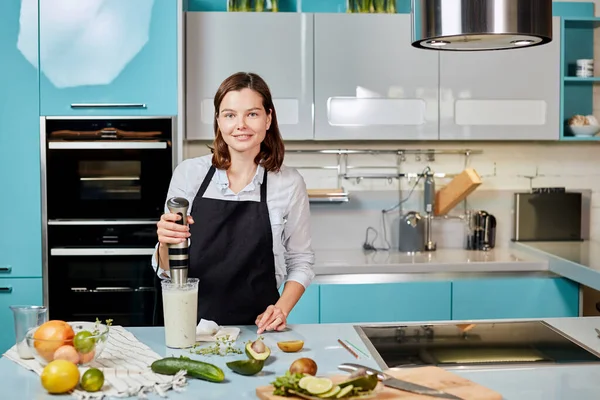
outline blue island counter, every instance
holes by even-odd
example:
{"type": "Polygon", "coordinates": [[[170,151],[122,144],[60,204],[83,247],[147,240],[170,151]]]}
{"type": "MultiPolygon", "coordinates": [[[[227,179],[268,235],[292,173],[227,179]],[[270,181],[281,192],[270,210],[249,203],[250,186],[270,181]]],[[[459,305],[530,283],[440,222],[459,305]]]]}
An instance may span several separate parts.
{"type": "MultiPolygon", "coordinates": [[[[294,360],[300,357],[309,357],[315,360],[318,366],[318,375],[341,374],[337,367],[342,362],[356,362],[373,367],[378,367],[373,358],[362,356],[357,360],[338,344],[337,338],[348,340],[367,353],[367,348],[351,324],[309,324],[305,325],[292,325],[287,332],[263,334],[265,342],[273,351],[268,363],[259,375],[248,377],[234,374],[224,364],[241,356],[219,356],[203,357],[195,355],[191,357],[213,363],[223,368],[226,375],[226,382],[217,384],[191,379],[183,392],[179,393],[172,391],[166,392],[169,399],[254,399],[256,387],[267,385],[277,376],[282,375],[294,360]],[[283,353],[276,346],[276,341],[299,339],[305,340],[305,348],[297,353],[283,353]]],[[[452,369],[455,373],[498,392],[507,400],[562,399],[576,399],[580,400],[597,399],[600,392],[600,365],[573,365],[552,365],[533,367],[509,367],[452,369]]],[[[38,376],[4,357],[0,361],[0,380],[2,384],[2,400],[20,399],[53,400],[72,398],[68,395],[59,396],[47,394],[42,387],[38,376]]],[[[600,326],[600,318],[590,317],[586,318],[562,318],[545,320],[550,325],[596,352],[600,352],[600,340],[593,329],[600,326]]],[[[164,346],[164,328],[128,328],[138,339],[162,356],[189,354],[189,351],[174,351],[164,346]]],[[[238,346],[256,336],[254,327],[243,327],[237,342],[238,346]]],[[[160,398],[150,394],[149,398],[160,398]]]]}

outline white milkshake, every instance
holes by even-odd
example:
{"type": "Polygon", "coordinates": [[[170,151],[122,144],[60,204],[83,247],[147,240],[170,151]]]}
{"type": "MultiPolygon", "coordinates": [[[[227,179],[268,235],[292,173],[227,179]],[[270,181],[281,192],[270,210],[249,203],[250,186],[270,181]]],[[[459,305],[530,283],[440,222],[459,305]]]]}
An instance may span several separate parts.
{"type": "Polygon", "coordinates": [[[197,315],[198,287],[199,279],[195,278],[188,278],[187,283],[180,286],[175,284],[170,280],[165,280],[161,281],[162,291],[166,346],[172,348],[187,348],[193,346],[196,341],[196,325],[197,315]]]}

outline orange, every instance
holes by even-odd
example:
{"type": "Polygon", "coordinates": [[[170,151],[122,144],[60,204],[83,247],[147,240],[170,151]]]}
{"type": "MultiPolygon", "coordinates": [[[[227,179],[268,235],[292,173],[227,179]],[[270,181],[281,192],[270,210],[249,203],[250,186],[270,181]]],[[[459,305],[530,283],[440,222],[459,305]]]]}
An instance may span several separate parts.
{"type": "Polygon", "coordinates": [[[64,345],[73,345],[74,332],[71,326],[67,322],[59,320],[51,320],[39,326],[33,336],[34,342],[34,346],[39,355],[48,361],[52,361],[55,351],[60,347],[64,345]]]}

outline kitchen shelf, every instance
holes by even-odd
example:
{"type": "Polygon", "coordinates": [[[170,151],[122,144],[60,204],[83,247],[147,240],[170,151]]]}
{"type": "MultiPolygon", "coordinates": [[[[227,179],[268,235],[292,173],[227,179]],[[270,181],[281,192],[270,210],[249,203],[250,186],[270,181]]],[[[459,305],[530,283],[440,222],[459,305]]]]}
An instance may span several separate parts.
{"type": "MultiPolygon", "coordinates": [[[[347,0],[279,0],[278,4],[279,12],[294,12],[317,13],[345,13],[347,8],[347,0]]],[[[227,11],[227,0],[188,0],[188,5],[186,11],[219,12],[227,11]]],[[[397,13],[410,13],[411,9],[411,0],[396,0],[396,9],[397,13]]]]}
{"type": "Polygon", "coordinates": [[[581,77],[571,76],[567,76],[563,78],[565,82],[582,83],[589,83],[600,82],[600,77],[581,77]]]}
{"type": "Polygon", "coordinates": [[[595,84],[600,81],[600,77],[577,77],[575,69],[577,59],[594,59],[594,40],[595,30],[600,27],[600,18],[594,16],[594,6],[590,1],[583,3],[562,3],[560,7],[553,7],[553,13],[561,16],[561,73],[562,77],[561,84],[561,114],[560,141],[598,141],[600,138],[595,136],[587,137],[574,137],[568,130],[567,122],[573,115],[592,115],[594,110],[594,92],[595,84]]]}

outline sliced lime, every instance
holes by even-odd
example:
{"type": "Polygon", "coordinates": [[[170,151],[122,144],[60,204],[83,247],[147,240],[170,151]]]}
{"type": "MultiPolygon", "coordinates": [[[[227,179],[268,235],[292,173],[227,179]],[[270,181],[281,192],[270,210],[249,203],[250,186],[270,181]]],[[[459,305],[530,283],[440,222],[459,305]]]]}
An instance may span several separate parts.
{"type": "Polygon", "coordinates": [[[334,383],[330,379],[326,378],[314,378],[308,382],[306,386],[306,390],[311,394],[318,395],[325,393],[332,389],[334,383]]]}
{"type": "Polygon", "coordinates": [[[337,393],[336,398],[341,398],[345,396],[350,392],[352,391],[353,387],[353,385],[350,385],[346,386],[337,393]]]}
{"type": "Polygon", "coordinates": [[[341,387],[336,385],[332,389],[327,392],[320,395],[319,396],[319,397],[324,398],[331,398],[335,396],[341,389],[341,387]]]}
{"type": "Polygon", "coordinates": [[[309,376],[304,376],[303,379],[302,377],[298,383],[299,387],[305,390],[306,390],[307,386],[308,383],[312,380],[317,379],[313,376],[307,375],[309,376]]]}

